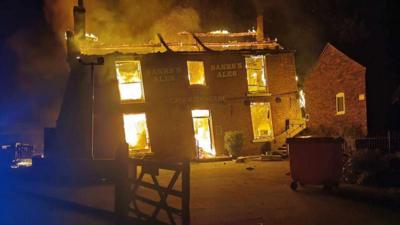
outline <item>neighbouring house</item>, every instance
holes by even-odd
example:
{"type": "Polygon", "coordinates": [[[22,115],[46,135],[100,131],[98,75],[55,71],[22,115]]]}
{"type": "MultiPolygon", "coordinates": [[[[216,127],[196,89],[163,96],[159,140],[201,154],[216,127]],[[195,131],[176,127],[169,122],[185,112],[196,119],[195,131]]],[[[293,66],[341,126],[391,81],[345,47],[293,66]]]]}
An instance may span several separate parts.
{"type": "Polygon", "coordinates": [[[367,114],[366,75],[366,68],[346,55],[329,43],[328,42],[315,64],[305,78],[304,83],[304,88],[306,103],[306,111],[308,115],[308,119],[307,126],[311,133],[322,134],[345,135],[350,132],[353,135],[367,135],[368,131],[367,124],[367,114]]]}
{"type": "Polygon", "coordinates": [[[271,143],[272,148],[277,148],[285,143],[286,138],[294,136],[305,128],[300,106],[295,67],[294,51],[284,49],[275,41],[263,37],[262,24],[258,24],[259,30],[240,33],[217,32],[213,33],[181,34],[188,43],[166,43],[161,36],[158,44],[109,46],[87,37],[85,30],[85,11],[82,0],[74,9],[75,23],[75,31],[67,33],[68,59],[71,71],[62,106],[56,127],[46,130],[45,150],[48,158],[107,159],[114,158],[114,154],[121,141],[127,141],[131,155],[152,154],[159,157],[185,157],[202,159],[227,155],[224,146],[224,134],[229,131],[241,131],[244,137],[244,155],[259,154],[264,143],[271,143]]]}

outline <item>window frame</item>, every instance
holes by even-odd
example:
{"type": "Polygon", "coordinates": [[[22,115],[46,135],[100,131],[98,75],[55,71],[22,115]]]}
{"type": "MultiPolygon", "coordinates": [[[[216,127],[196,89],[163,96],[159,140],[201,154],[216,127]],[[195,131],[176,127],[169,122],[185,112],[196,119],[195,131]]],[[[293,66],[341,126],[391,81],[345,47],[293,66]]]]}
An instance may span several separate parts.
{"type": "Polygon", "coordinates": [[[344,115],[346,112],[345,95],[345,93],[344,92],[340,92],[336,94],[336,115],[344,115]],[[341,98],[343,99],[342,102],[343,110],[339,111],[339,99],[341,98]]]}
{"type": "Polygon", "coordinates": [[[260,142],[264,142],[273,141],[275,137],[274,134],[273,124],[272,119],[272,113],[271,106],[270,102],[251,102],[249,106],[250,112],[251,121],[253,137],[253,142],[255,143],[260,142]],[[256,134],[254,125],[252,109],[252,105],[254,105],[255,104],[261,104],[265,105],[265,107],[269,108],[269,112],[267,111],[269,114],[270,125],[271,131],[271,135],[268,137],[261,137],[263,136],[258,137],[256,134]]]}
{"type": "MultiPolygon", "coordinates": [[[[257,96],[261,95],[262,96],[266,96],[270,95],[269,92],[268,80],[267,65],[267,59],[266,55],[245,55],[244,60],[245,68],[246,70],[247,92],[249,96],[257,96]],[[262,71],[262,73],[265,79],[265,86],[262,86],[263,87],[265,87],[265,90],[259,91],[260,90],[254,91],[250,91],[249,87],[251,86],[249,83],[249,78],[248,65],[246,61],[247,58],[251,58],[254,57],[262,57],[263,66],[262,71]]],[[[260,85],[259,87],[258,85],[257,88],[261,87],[260,85]]]]}
{"type": "MultiPolygon", "coordinates": [[[[208,124],[210,132],[210,139],[212,152],[213,150],[215,154],[216,155],[211,158],[215,158],[217,155],[215,143],[215,137],[212,114],[211,109],[207,108],[195,108],[191,109],[191,115],[192,119],[193,131],[195,131],[194,128],[194,119],[202,119],[207,118],[208,120],[208,124]],[[209,115],[194,115],[195,110],[196,111],[200,112],[203,111],[207,111],[207,114],[209,115]]],[[[199,154],[198,153],[198,146],[196,146],[196,154],[199,154]]],[[[196,139],[194,136],[195,141],[196,143],[196,139]]],[[[195,156],[198,157],[197,155],[195,156]]]]}
{"type": "Polygon", "coordinates": [[[136,113],[123,113],[123,117],[124,133],[124,139],[128,146],[129,155],[146,154],[152,153],[151,142],[150,134],[149,130],[147,114],[144,112],[140,112],[136,113]],[[133,149],[130,148],[130,143],[128,143],[126,139],[127,137],[125,125],[125,116],[129,116],[130,115],[144,115],[145,121],[146,130],[145,128],[146,136],[146,142],[147,148],[133,149]]]}
{"type": "Polygon", "coordinates": [[[186,60],[187,74],[188,81],[190,86],[193,87],[206,87],[207,85],[206,75],[205,66],[205,62],[202,60],[198,60],[194,59],[192,60],[188,59],[190,60],[186,60]],[[192,85],[190,74],[190,68],[189,64],[191,63],[200,63],[202,64],[203,72],[204,82],[201,84],[197,83],[193,83],[192,85]]]}
{"type": "Polygon", "coordinates": [[[116,74],[116,76],[118,84],[118,88],[120,100],[123,103],[144,103],[146,98],[145,96],[144,83],[143,74],[142,69],[141,60],[137,59],[125,59],[123,60],[115,60],[114,63],[116,74]],[[140,76],[141,82],[134,82],[121,83],[118,77],[117,66],[118,63],[128,63],[130,62],[138,62],[138,67],[140,72],[140,76]],[[137,99],[122,99],[120,86],[123,85],[138,84],[140,83],[141,91],[141,98],[137,99]]]}

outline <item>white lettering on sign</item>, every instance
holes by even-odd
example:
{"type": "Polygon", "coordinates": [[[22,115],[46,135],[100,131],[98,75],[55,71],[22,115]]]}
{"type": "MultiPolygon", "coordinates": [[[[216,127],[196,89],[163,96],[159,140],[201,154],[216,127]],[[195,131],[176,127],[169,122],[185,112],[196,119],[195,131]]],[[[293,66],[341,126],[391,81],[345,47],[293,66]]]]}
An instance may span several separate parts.
{"type": "Polygon", "coordinates": [[[154,81],[159,82],[167,82],[174,81],[176,80],[176,76],[174,75],[160,75],[158,76],[154,76],[154,81]]]}
{"type": "Polygon", "coordinates": [[[217,73],[217,78],[225,78],[234,77],[238,76],[238,72],[235,70],[232,71],[232,70],[228,71],[222,71],[217,73]]]}
{"type": "Polygon", "coordinates": [[[166,68],[156,68],[150,69],[147,71],[153,78],[155,82],[168,82],[175,81],[176,79],[177,74],[180,74],[182,71],[183,70],[179,67],[170,67],[166,68]]]}
{"type": "Polygon", "coordinates": [[[243,64],[241,63],[230,63],[228,64],[212,64],[211,66],[211,70],[212,72],[216,72],[217,76],[217,78],[226,78],[237,77],[239,74],[239,70],[243,69],[243,64]]]}

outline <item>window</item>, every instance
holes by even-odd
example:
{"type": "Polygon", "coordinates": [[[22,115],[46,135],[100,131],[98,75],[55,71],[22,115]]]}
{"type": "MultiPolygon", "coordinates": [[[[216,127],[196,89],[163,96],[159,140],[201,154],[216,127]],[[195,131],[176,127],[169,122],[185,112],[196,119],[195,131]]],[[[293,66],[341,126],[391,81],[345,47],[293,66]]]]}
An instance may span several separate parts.
{"type": "Polygon", "coordinates": [[[129,149],[131,153],[145,152],[150,152],[150,143],[147,125],[147,122],[145,113],[142,113],[138,114],[124,114],[123,118],[124,122],[125,139],[129,146],[129,149]]]}
{"type": "Polygon", "coordinates": [[[268,103],[262,102],[264,103],[251,103],[250,105],[252,122],[253,128],[254,140],[271,140],[273,139],[273,135],[272,122],[270,104],[268,103]]]}
{"type": "Polygon", "coordinates": [[[248,92],[251,93],[266,93],[267,91],[267,86],[265,70],[265,56],[250,56],[245,58],[247,74],[248,88],[248,92]]]}
{"type": "Polygon", "coordinates": [[[336,113],[337,115],[341,115],[345,114],[345,96],[343,92],[341,92],[336,95],[336,113]]]}
{"type": "Polygon", "coordinates": [[[206,85],[205,80],[204,63],[201,61],[187,61],[188,73],[188,74],[190,85],[206,85]]]}
{"type": "Polygon", "coordinates": [[[119,84],[119,88],[121,100],[135,100],[144,101],[144,95],[142,75],[140,61],[117,61],[115,65],[116,65],[116,71],[117,77],[119,84]]]}

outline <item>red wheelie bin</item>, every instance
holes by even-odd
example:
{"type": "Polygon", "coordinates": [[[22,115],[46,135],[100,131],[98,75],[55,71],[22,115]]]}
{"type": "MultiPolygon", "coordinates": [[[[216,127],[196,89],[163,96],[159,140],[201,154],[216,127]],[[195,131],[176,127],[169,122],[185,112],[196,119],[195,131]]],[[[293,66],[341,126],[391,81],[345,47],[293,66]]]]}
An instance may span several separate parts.
{"type": "Polygon", "coordinates": [[[323,185],[325,188],[330,189],[338,186],[342,173],[344,140],[342,138],[320,137],[311,137],[300,137],[287,139],[290,162],[290,168],[292,180],[291,187],[293,190],[297,190],[298,185],[323,185]]]}

